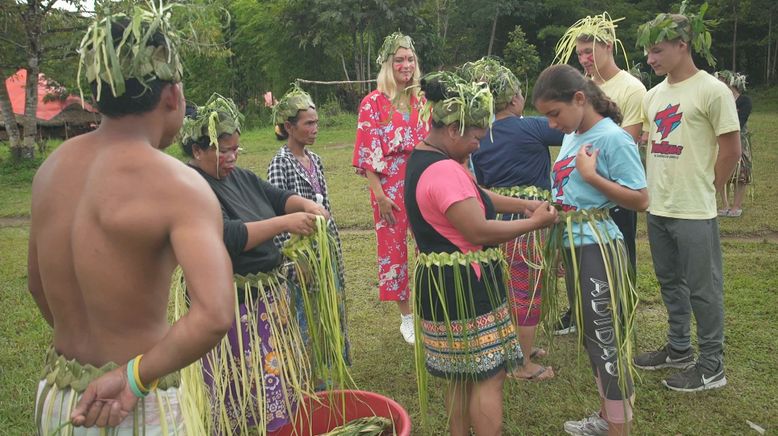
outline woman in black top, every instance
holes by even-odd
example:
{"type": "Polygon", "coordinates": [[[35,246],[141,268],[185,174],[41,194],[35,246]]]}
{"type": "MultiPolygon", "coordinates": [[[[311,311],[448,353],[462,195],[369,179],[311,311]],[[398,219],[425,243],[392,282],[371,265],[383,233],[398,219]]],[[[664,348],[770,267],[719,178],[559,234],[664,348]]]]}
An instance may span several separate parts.
{"type": "Polygon", "coordinates": [[[305,366],[300,354],[302,343],[299,328],[293,320],[284,274],[280,270],[283,256],[272,239],[277,235],[286,232],[303,235],[313,234],[318,214],[328,217],[328,213],[318,204],[289,191],[278,189],[248,170],[237,167],[242,116],[231,100],[214,94],[205,106],[199,107],[195,119],[187,119],[182,130],[182,143],[185,154],[190,157],[189,163],[208,183],[220,202],[224,221],[224,241],[231,259],[235,275],[238,304],[235,324],[218,346],[202,360],[203,376],[208,387],[213,427],[210,434],[239,434],[259,430],[260,434],[276,430],[289,422],[295,404],[307,389],[304,380],[297,378],[305,366]],[[288,371],[293,364],[297,370],[288,371]]]}

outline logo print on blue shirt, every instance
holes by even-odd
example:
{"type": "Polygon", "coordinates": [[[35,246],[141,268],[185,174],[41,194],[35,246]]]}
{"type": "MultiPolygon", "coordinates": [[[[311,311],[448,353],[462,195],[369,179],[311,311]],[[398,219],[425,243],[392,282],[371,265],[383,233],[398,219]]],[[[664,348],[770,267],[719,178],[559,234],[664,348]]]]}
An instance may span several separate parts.
{"type": "Polygon", "coordinates": [[[555,163],[552,170],[553,178],[553,189],[556,190],[554,197],[560,199],[564,197],[564,186],[568,183],[570,175],[574,170],[575,166],[573,162],[575,158],[575,154],[563,159],[556,162],[555,163]]]}

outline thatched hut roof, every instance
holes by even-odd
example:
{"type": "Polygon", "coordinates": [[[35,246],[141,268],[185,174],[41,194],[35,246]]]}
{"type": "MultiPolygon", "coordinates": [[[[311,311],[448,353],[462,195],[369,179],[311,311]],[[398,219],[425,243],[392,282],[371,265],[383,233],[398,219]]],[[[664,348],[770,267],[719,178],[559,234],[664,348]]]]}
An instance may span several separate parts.
{"type": "MultiPolygon", "coordinates": [[[[100,122],[100,115],[90,104],[84,103],[78,96],[63,94],[63,89],[55,82],[48,79],[41,73],[38,80],[38,101],[36,114],[37,124],[42,127],[59,127],[66,126],[87,128],[100,122]]],[[[14,74],[7,78],[5,82],[17,122],[20,126],[25,120],[25,86],[27,73],[26,69],[21,69],[14,74]]],[[[0,127],[4,127],[4,122],[0,118],[0,127]]]]}

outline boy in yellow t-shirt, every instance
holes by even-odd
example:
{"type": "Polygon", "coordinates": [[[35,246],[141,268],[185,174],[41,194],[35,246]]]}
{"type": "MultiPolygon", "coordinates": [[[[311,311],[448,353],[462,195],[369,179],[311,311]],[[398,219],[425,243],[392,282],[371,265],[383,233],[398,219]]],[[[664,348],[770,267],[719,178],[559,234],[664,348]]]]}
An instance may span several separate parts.
{"type": "Polygon", "coordinates": [[[685,369],[661,381],[669,389],[684,392],[691,392],[724,387],[726,383],[723,360],[723,289],[722,262],[716,206],[716,191],[722,189],[734,169],[740,155],[739,125],[734,102],[727,87],[712,76],[696,67],[691,56],[692,45],[712,63],[709,50],[710,40],[707,30],[694,33],[692,29],[706,29],[702,15],[661,14],[638,29],[638,45],[647,50],[647,62],[659,76],[666,75],[666,79],[648,92],[643,100],[644,125],[648,133],[647,174],[650,202],[647,220],[649,240],[656,274],[668,315],[668,342],[656,351],[639,354],[634,360],[637,367],[650,370],[671,367],[685,369]],[[691,313],[696,317],[699,355],[695,363],[690,337],[691,313]]]}

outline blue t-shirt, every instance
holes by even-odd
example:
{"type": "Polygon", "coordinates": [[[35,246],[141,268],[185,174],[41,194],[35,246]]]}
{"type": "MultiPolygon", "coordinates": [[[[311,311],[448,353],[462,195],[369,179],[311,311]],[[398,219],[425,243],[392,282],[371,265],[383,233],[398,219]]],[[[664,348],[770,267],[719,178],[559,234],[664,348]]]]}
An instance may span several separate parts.
{"type": "MultiPolygon", "coordinates": [[[[552,170],[552,199],[566,210],[601,209],[608,209],[616,205],[598,190],[583,180],[575,165],[575,158],[581,146],[592,144],[591,150],[600,149],[597,161],[597,173],[607,179],[634,190],[646,188],[647,184],[644,170],[635,144],[631,136],[609,118],[604,118],[583,134],[574,133],[565,135],[560,152],[552,170]]],[[[574,225],[573,232],[575,246],[596,243],[594,233],[587,223],[582,226],[574,225]]],[[[609,218],[598,225],[598,231],[604,236],[606,232],[613,239],[624,239],[613,220],[609,218]]],[[[568,245],[566,232],[564,244],[568,245]]]]}
{"type": "Polygon", "coordinates": [[[488,187],[534,186],[548,190],[551,186],[549,177],[550,171],[550,155],[548,147],[562,144],[563,135],[560,131],[550,128],[546,117],[519,117],[511,116],[494,122],[490,131],[480,140],[480,148],[471,155],[476,177],[479,184],[488,187]]]}

